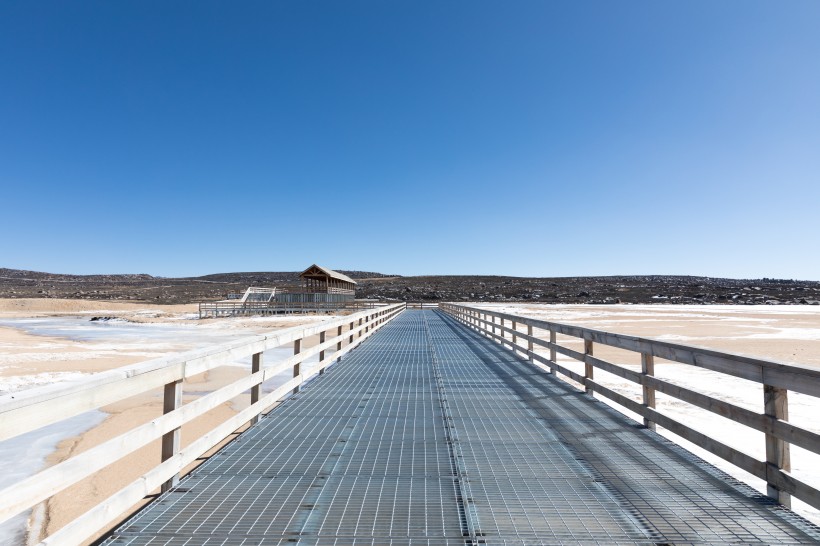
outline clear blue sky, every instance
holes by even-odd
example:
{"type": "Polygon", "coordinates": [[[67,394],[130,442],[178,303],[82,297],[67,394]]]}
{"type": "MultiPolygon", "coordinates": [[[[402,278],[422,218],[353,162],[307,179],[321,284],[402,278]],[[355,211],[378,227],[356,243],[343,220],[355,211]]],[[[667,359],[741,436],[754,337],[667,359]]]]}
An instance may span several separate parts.
{"type": "Polygon", "coordinates": [[[503,274],[527,276],[662,274],[820,279],[820,1],[577,1],[165,2],[30,2],[0,2],[0,267],[81,273],[140,272],[170,276],[232,271],[299,270],[314,261],[329,267],[406,274],[503,274]]]}

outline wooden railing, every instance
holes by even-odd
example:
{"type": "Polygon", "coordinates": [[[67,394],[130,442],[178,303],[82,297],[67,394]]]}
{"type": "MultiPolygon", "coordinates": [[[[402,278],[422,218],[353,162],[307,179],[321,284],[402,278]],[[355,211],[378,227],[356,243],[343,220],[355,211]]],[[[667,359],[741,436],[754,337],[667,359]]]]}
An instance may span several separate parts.
{"type": "Polygon", "coordinates": [[[405,309],[404,303],[361,312],[307,327],[297,327],[204,348],[92,375],[85,380],[23,391],[0,397],[0,441],[4,440],[153,389],[164,388],[164,415],[33,475],[0,491],[0,523],[32,507],[153,441],[162,439],[162,463],[44,540],[42,544],[77,544],[96,534],[158,488],[164,491],[176,484],[183,470],[246,424],[256,422],[260,414],[291,392],[297,392],[309,376],[302,372],[301,363],[318,353],[319,362],[312,372],[324,373],[326,367],[352,349],[405,309]],[[253,357],[250,375],[184,405],[181,404],[183,380],[243,357],[253,357]],[[180,429],[182,425],[249,390],[251,405],[182,449],[180,443],[180,429]],[[263,365],[264,351],[293,343],[294,355],[269,367],[263,365]],[[260,385],[290,367],[293,371],[293,378],[269,393],[262,395],[260,385]],[[319,343],[311,347],[303,347],[304,340],[318,334],[319,343]]]}
{"type": "Polygon", "coordinates": [[[788,392],[792,391],[820,398],[820,369],[770,361],[644,338],[601,331],[453,304],[441,303],[440,309],[458,321],[488,337],[528,356],[530,360],[548,366],[553,374],[560,373],[582,385],[588,394],[598,393],[642,417],[645,425],[653,430],[656,424],[765,481],[768,495],[787,507],[791,504],[791,495],[820,510],[820,491],[790,475],[790,445],[798,446],[816,454],[820,453],[820,435],[788,421],[788,392]],[[709,370],[763,384],[762,414],[731,403],[658,378],[654,370],[656,357],[709,370]],[[765,434],[766,461],[761,461],[658,411],[655,407],[655,392],[673,397],[751,428],[765,434]],[[595,343],[641,354],[641,373],[593,356],[595,343]],[[642,387],[642,404],[604,386],[593,378],[596,368],[636,383],[642,387]],[[584,351],[580,352],[560,345],[556,341],[557,334],[578,338],[584,341],[584,351]],[[558,353],[584,363],[584,374],[577,373],[557,363],[558,353]],[[549,332],[549,341],[533,336],[533,328],[549,332]],[[533,351],[535,345],[549,349],[549,358],[533,351]],[[519,330],[524,325],[526,332],[519,330]]]}
{"type": "Polygon", "coordinates": [[[378,301],[351,300],[337,301],[277,301],[263,302],[231,300],[219,302],[207,302],[199,304],[199,317],[203,318],[242,315],[259,315],[283,313],[322,312],[329,313],[339,311],[345,311],[376,308],[388,305],[387,303],[378,301]]]}
{"type": "Polygon", "coordinates": [[[439,307],[439,304],[436,302],[423,302],[407,302],[406,304],[408,309],[434,309],[439,307]]]}

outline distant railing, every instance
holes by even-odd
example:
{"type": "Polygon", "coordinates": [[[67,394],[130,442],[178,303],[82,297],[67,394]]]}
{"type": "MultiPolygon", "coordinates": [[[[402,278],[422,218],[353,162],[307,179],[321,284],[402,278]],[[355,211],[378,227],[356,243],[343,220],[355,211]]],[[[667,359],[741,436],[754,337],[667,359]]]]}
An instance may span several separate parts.
{"type": "Polygon", "coordinates": [[[301,364],[308,358],[318,354],[319,362],[313,371],[322,374],[327,366],[354,348],[406,308],[403,303],[361,312],[307,327],[297,327],[174,355],[93,375],[83,380],[28,390],[0,397],[0,441],[11,438],[153,389],[164,388],[164,415],[18,482],[0,491],[0,523],[32,507],[153,441],[162,438],[162,463],[44,540],[43,544],[55,545],[76,544],[93,536],[158,488],[164,491],[176,484],[183,469],[223,441],[245,424],[256,422],[261,414],[283,396],[297,392],[309,376],[302,372],[301,364]],[[248,376],[182,406],[182,380],[247,356],[252,356],[252,369],[248,376]],[[249,390],[251,405],[181,450],[180,433],[182,425],[249,390]],[[263,366],[263,352],[291,343],[294,348],[294,355],[270,367],[263,366]],[[293,368],[293,378],[269,393],[262,395],[261,385],[281,372],[293,368]],[[319,334],[318,345],[304,347],[306,339],[319,334]]]}
{"type": "Polygon", "coordinates": [[[436,302],[407,302],[406,304],[408,309],[434,309],[439,307],[439,304],[436,302]]]}
{"type": "Polygon", "coordinates": [[[265,315],[285,313],[305,313],[314,312],[321,313],[367,309],[371,309],[388,305],[387,302],[355,300],[351,298],[328,294],[324,294],[324,298],[318,298],[321,294],[291,293],[285,293],[276,296],[281,300],[267,302],[241,301],[228,301],[199,303],[199,318],[207,318],[224,316],[251,315],[265,315]]]}
{"type": "Polygon", "coordinates": [[[820,435],[788,422],[788,390],[820,398],[820,369],[763,360],[701,348],[545,321],[459,305],[441,303],[440,308],[451,317],[488,337],[528,356],[530,360],[548,366],[553,374],[560,373],[582,385],[589,394],[598,393],[642,417],[645,425],[653,430],[656,424],[767,482],[767,494],[785,506],[790,506],[791,495],[820,510],[820,490],[791,476],[790,445],[798,446],[816,454],[820,453],[820,435]],[[758,383],[763,385],[762,414],[655,377],[655,357],[714,371],[758,383]],[[766,461],[761,461],[662,413],[655,409],[655,392],[663,393],[761,432],[765,433],[766,461]],[[638,372],[594,357],[594,344],[600,344],[641,354],[642,371],[638,372]],[[642,404],[601,385],[594,380],[595,367],[642,386],[642,404]],[[584,353],[559,345],[556,341],[556,333],[583,339],[584,353]],[[583,375],[566,368],[556,362],[557,352],[586,364],[583,375]],[[533,336],[533,328],[549,331],[550,341],[533,336]],[[549,358],[533,352],[534,344],[550,350],[549,358]],[[526,332],[519,331],[519,324],[528,327],[526,332]]]}

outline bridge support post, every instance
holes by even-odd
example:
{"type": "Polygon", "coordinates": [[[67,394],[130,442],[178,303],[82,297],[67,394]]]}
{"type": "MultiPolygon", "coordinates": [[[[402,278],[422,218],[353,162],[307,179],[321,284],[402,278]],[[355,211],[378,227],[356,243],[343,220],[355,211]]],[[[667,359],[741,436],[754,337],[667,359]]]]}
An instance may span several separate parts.
{"type": "MultiPolygon", "coordinates": [[[[320,366],[319,375],[324,374],[325,371],[324,364],[321,364],[325,357],[325,351],[321,350],[319,354],[319,358],[320,366]]],[[[325,342],[326,336],[326,331],[322,331],[320,334],[319,343],[321,344],[325,342]]]]}
{"type": "MultiPolygon", "coordinates": [[[[777,470],[791,471],[790,452],[790,444],[768,433],[765,436],[767,472],[777,470]]],[[[788,390],[764,384],[764,411],[766,415],[774,419],[788,421],[788,390]]],[[[791,508],[791,495],[779,489],[772,478],[767,477],[767,495],[786,507],[791,508]]]]}
{"type": "MultiPolygon", "coordinates": [[[[534,362],[534,361],[533,354],[532,356],[534,346],[533,343],[532,339],[529,339],[527,347],[528,347],[529,359],[530,362],[534,362]]],[[[529,324],[527,328],[527,333],[530,338],[534,337],[533,336],[533,327],[529,324]]]]}
{"type": "MultiPolygon", "coordinates": [[[[256,353],[252,355],[252,366],[251,373],[253,374],[258,372],[262,369],[263,353],[256,353]]],[[[261,384],[257,384],[251,388],[251,397],[250,402],[252,405],[260,400],[261,384]]],[[[257,414],[250,421],[251,425],[256,424],[259,420],[259,415],[257,414]]]]}
{"type": "MultiPolygon", "coordinates": [[[[647,376],[654,376],[655,372],[654,359],[653,355],[646,353],[641,353],[641,361],[642,375],[647,376]]],[[[656,404],[655,392],[655,388],[645,384],[642,386],[643,406],[654,409],[656,404]]],[[[646,427],[652,430],[656,430],[656,424],[645,416],[642,421],[646,427]]]]}
{"type": "Polygon", "coordinates": [[[516,350],[517,348],[517,333],[516,335],[517,329],[517,322],[513,321],[512,321],[512,331],[513,329],[512,337],[513,349],[516,350]]]}
{"type": "MultiPolygon", "coordinates": [[[[293,367],[293,378],[298,377],[301,373],[301,362],[296,362],[293,367]]],[[[301,351],[301,339],[294,340],[294,355],[298,355],[301,351]]],[[[301,386],[297,385],[293,390],[293,394],[297,394],[301,390],[301,386]]]]}
{"type": "MultiPolygon", "coordinates": [[[[164,385],[163,415],[180,408],[182,404],[182,380],[178,380],[164,385]]],[[[178,427],[164,434],[162,438],[161,459],[163,462],[173,457],[178,454],[180,449],[181,429],[178,427]]],[[[161,491],[163,493],[169,490],[179,483],[179,474],[177,473],[170,479],[161,485],[161,491]]]]}
{"type": "Polygon", "coordinates": [[[585,391],[590,397],[594,397],[594,392],[588,382],[593,380],[594,376],[594,366],[588,362],[586,356],[593,356],[593,342],[590,340],[584,339],[585,371],[585,391]]]}
{"type": "MultiPolygon", "coordinates": [[[[553,363],[557,363],[557,352],[555,348],[557,343],[555,330],[550,329],[550,361],[553,363]]],[[[557,371],[555,367],[551,365],[550,370],[553,375],[557,375],[557,371]]]]}

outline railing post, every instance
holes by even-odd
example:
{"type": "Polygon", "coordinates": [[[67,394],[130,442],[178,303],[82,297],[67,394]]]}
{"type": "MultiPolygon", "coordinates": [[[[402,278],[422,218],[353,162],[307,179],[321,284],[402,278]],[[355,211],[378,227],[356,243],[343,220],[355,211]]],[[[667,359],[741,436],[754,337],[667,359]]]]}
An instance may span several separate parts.
{"type": "MultiPolygon", "coordinates": [[[[767,470],[783,470],[787,472],[791,471],[790,452],[790,444],[766,432],[765,438],[767,470]]],[[[764,384],[764,411],[767,416],[777,420],[788,421],[788,390],[764,384]]],[[[767,478],[767,495],[786,507],[791,508],[791,495],[778,489],[771,478],[767,478]]]]}
{"type": "MultiPolygon", "coordinates": [[[[648,353],[641,353],[641,361],[642,375],[654,377],[655,372],[654,363],[654,356],[648,353]]],[[[642,386],[643,402],[643,406],[654,409],[656,404],[655,395],[655,388],[645,384],[642,386]]],[[[645,416],[642,421],[646,427],[652,430],[656,430],[656,424],[645,416]]]]}
{"type": "Polygon", "coordinates": [[[504,319],[500,317],[499,318],[499,330],[501,337],[501,344],[503,348],[506,338],[504,328],[504,319]]]}
{"type": "Polygon", "coordinates": [[[354,322],[350,322],[349,327],[349,332],[351,332],[349,338],[349,344],[352,344],[354,340],[354,336],[352,332],[352,331],[354,327],[354,322]]]}
{"type": "MultiPolygon", "coordinates": [[[[589,381],[593,380],[594,374],[594,368],[592,364],[587,362],[586,356],[593,356],[593,342],[590,340],[584,339],[584,351],[585,357],[584,361],[585,365],[585,379],[589,381]]],[[[594,397],[594,393],[590,385],[585,380],[585,391],[590,397],[594,397]]]]}
{"type": "MultiPolygon", "coordinates": [[[[182,399],[182,379],[166,384],[164,389],[163,414],[167,414],[181,407],[182,399]]],[[[178,427],[162,435],[161,459],[163,462],[173,457],[178,454],[180,449],[181,429],[178,427]]],[[[163,493],[169,490],[178,484],[179,480],[179,472],[170,479],[161,485],[161,491],[163,493]]]]}
{"type": "Polygon", "coordinates": [[[337,352],[341,351],[342,347],[342,334],[343,328],[341,325],[337,327],[337,336],[339,339],[336,346],[336,350],[337,352]]]}
{"type": "MultiPolygon", "coordinates": [[[[263,353],[256,353],[252,355],[252,366],[251,373],[253,374],[258,372],[261,370],[263,358],[263,353]]],[[[252,405],[260,400],[261,384],[257,384],[251,388],[251,398],[250,402],[252,405]]],[[[258,423],[259,419],[259,413],[250,420],[251,425],[258,423]]]]}
{"type": "MultiPolygon", "coordinates": [[[[325,357],[325,350],[321,350],[319,354],[319,358],[320,366],[319,375],[324,374],[324,365],[321,364],[325,357]]],[[[319,344],[320,343],[321,344],[325,342],[326,337],[326,333],[327,332],[324,331],[320,332],[319,344]]]]}
{"type": "MultiPolygon", "coordinates": [[[[363,323],[363,319],[361,318],[359,318],[358,322],[358,326],[361,327],[363,323]]],[[[359,329],[358,333],[358,337],[361,338],[362,336],[362,329],[359,329]]]]}
{"type": "Polygon", "coordinates": [[[512,338],[513,347],[515,350],[515,346],[517,345],[517,333],[516,335],[517,329],[517,323],[516,321],[512,321],[512,331],[513,329],[512,338]]]}
{"type": "MultiPolygon", "coordinates": [[[[550,360],[553,364],[557,364],[557,352],[555,348],[557,343],[556,334],[555,330],[550,329],[550,360]]],[[[554,366],[550,366],[550,370],[553,375],[557,375],[557,370],[554,366]]]]}
{"type": "MultiPolygon", "coordinates": [[[[534,345],[532,339],[529,339],[528,342],[529,362],[534,362],[534,359],[532,353],[533,353],[534,345]]],[[[533,327],[529,324],[527,330],[528,336],[533,337],[533,327]]]]}
{"type": "MultiPolygon", "coordinates": [[[[301,373],[301,362],[296,362],[293,367],[293,378],[298,377],[301,373]]],[[[294,340],[294,355],[298,355],[301,351],[301,339],[294,340]]],[[[293,394],[297,394],[301,389],[301,385],[297,385],[293,390],[293,394]]]]}

